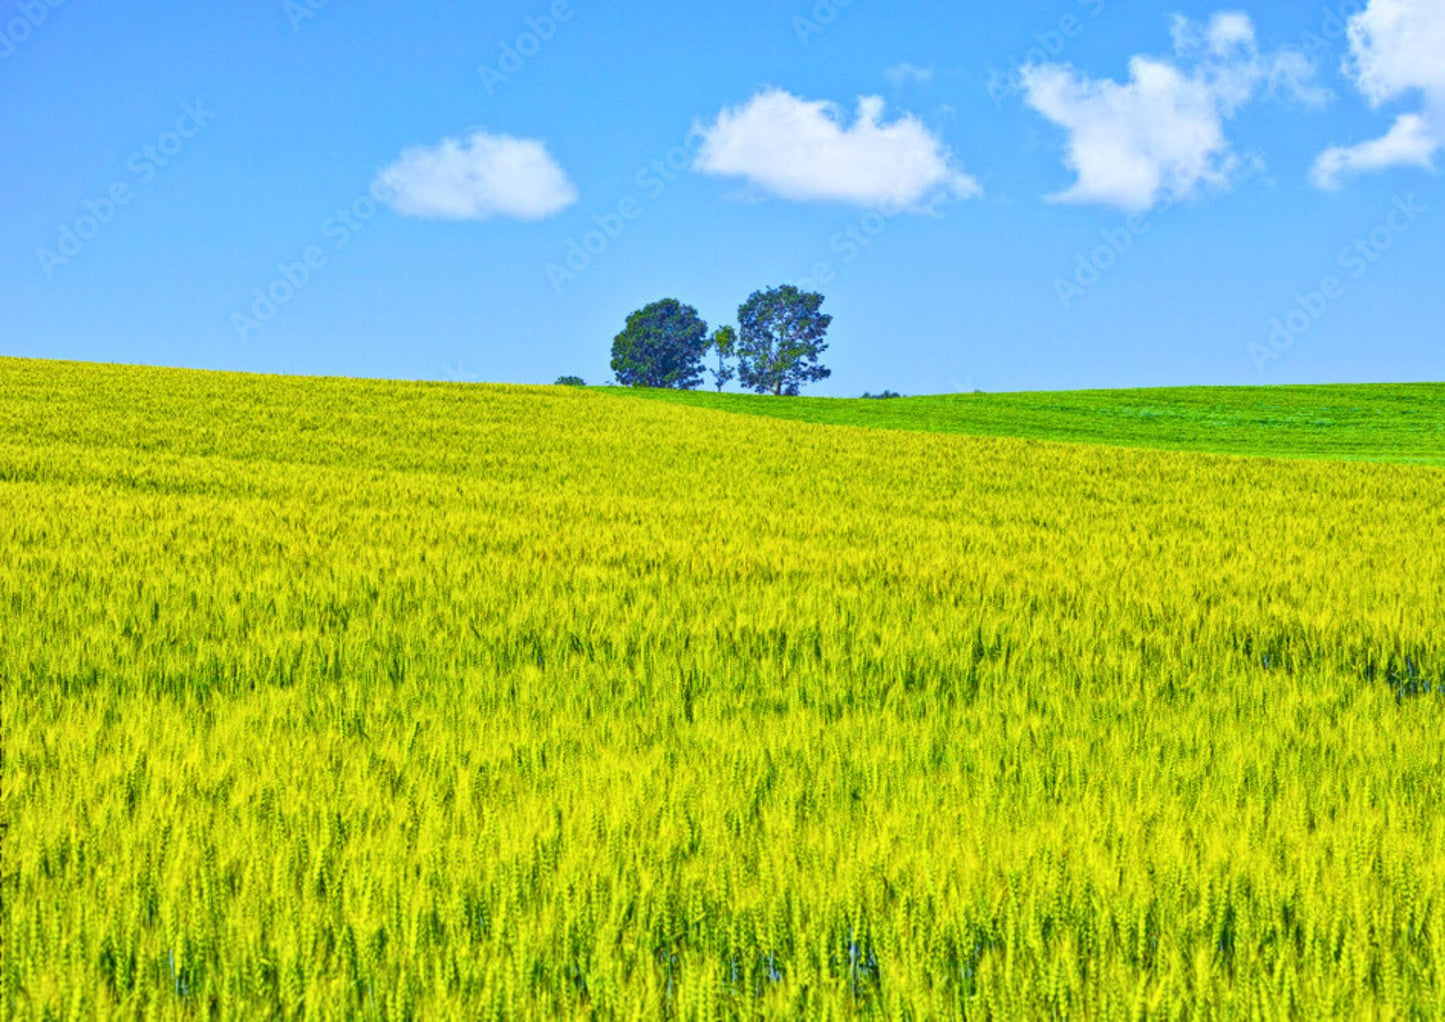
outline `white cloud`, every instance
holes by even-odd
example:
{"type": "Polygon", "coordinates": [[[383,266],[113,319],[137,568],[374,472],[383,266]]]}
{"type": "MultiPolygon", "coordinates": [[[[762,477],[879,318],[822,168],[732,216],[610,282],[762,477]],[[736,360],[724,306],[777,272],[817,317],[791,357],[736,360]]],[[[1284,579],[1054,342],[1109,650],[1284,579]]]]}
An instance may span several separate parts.
{"type": "Polygon", "coordinates": [[[1226,55],[1236,47],[1253,47],[1257,45],[1254,25],[1248,15],[1240,12],[1227,12],[1214,15],[1209,24],[1208,35],[1210,49],[1217,54],[1226,55]]]}
{"type": "Polygon", "coordinates": [[[1399,166],[1415,166],[1427,169],[1433,169],[1433,157],[1442,145],[1441,139],[1424,118],[1417,115],[1403,115],[1397,119],[1390,131],[1384,137],[1351,146],[1327,149],[1317,160],[1312,171],[1312,180],[1319,187],[1331,190],[1341,187],[1346,179],[1361,174],[1399,166]]]}
{"type": "Polygon", "coordinates": [[[909,63],[903,63],[886,69],[884,74],[888,81],[896,87],[901,87],[908,84],[927,84],[933,80],[935,73],[932,68],[922,67],[909,63]]]}
{"type": "Polygon", "coordinates": [[[884,101],[877,96],[859,99],[857,117],[850,127],[835,104],[801,99],[781,90],[767,90],[740,107],[724,109],[710,127],[701,128],[703,141],[694,168],[708,174],[741,177],[766,194],[797,201],[828,200],[867,206],[918,209],[931,199],[946,196],[966,198],[982,194],[978,181],[956,169],[949,149],[912,114],[884,123],[884,101]]]}
{"type": "Polygon", "coordinates": [[[1072,187],[1049,197],[1052,201],[1105,204],[1137,213],[1161,202],[1192,198],[1205,188],[1225,189],[1248,164],[1235,155],[1224,124],[1264,89],[1310,104],[1324,103],[1328,95],[1312,86],[1313,64],[1297,51],[1261,52],[1252,20],[1243,13],[1219,13],[1204,24],[1176,17],[1172,26],[1174,53],[1171,58],[1132,57],[1127,82],[1091,78],[1064,64],[1027,65],[1020,72],[1027,104],[1068,132],[1066,163],[1078,176],[1072,187]]]}
{"type": "Polygon", "coordinates": [[[1366,10],[1351,18],[1349,28],[1352,56],[1347,65],[1363,92],[1377,105],[1416,90],[1438,99],[1445,91],[1445,7],[1436,0],[1372,0],[1366,10]]]}
{"type": "Polygon", "coordinates": [[[550,217],[576,201],[578,192],[541,141],[477,132],[464,142],[449,138],[437,145],[405,149],[398,160],[380,172],[379,181],[389,194],[389,203],[402,215],[441,220],[487,220],[498,216],[533,221],[550,217]]]}
{"type": "Polygon", "coordinates": [[[1418,92],[1424,96],[1423,112],[1400,115],[1386,136],[1356,145],[1331,148],[1320,156],[1311,174],[1316,185],[1328,189],[1339,188],[1347,177],[1396,166],[1433,167],[1434,156],[1445,147],[1445,5],[1438,0],[1371,0],[1366,10],[1349,19],[1350,56],[1344,69],[1374,107],[1418,92]]]}

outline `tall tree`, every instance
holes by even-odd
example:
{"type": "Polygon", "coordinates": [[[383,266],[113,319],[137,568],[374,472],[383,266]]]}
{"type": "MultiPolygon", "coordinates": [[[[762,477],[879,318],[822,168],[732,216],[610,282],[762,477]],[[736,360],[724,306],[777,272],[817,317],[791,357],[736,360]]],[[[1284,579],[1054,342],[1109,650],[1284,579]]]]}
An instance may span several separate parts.
{"type": "Polygon", "coordinates": [[[732,326],[721,326],[714,331],[710,344],[718,363],[711,371],[717,391],[721,392],[724,386],[736,376],[736,368],[728,362],[735,356],[737,341],[737,332],[732,326]]]}
{"type": "Polygon", "coordinates": [[[738,377],[742,385],[759,393],[796,395],[805,384],[828,378],[832,373],[818,361],[827,348],[826,334],[833,317],[820,311],[825,296],[789,285],[756,292],[739,309],[740,338],[737,345],[738,377]]]}
{"type": "Polygon", "coordinates": [[[614,339],[611,364],[619,383],[625,386],[682,389],[695,389],[703,379],[703,360],[709,346],[708,328],[694,308],[671,299],[651,304],[629,315],[624,331],[614,339]]]}

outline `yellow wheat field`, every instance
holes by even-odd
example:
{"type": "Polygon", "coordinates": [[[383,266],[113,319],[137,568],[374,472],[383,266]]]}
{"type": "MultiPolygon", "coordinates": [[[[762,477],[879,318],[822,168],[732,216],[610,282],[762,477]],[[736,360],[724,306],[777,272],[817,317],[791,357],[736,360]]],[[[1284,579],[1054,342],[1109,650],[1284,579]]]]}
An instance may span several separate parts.
{"type": "Polygon", "coordinates": [[[3,1012],[12,1018],[291,1018],[1432,1018],[1445,1012],[1445,470],[1237,459],[798,425],[574,391],[275,379],[0,361],[0,678],[3,682],[3,1012]]]}

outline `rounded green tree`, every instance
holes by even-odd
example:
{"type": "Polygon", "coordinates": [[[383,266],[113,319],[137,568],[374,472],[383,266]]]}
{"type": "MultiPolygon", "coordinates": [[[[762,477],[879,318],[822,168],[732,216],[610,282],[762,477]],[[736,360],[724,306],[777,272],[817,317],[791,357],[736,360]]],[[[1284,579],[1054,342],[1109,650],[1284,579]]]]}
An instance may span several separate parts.
{"type": "Polygon", "coordinates": [[[696,310],[672,298],[651,304],[629,315],[626,327],[613,341],[611,366],[619,383],[625,386],[682,389],[694,389],[703,380],[703,359],[710,346],[707,324],[701,319],[696,310]]]}

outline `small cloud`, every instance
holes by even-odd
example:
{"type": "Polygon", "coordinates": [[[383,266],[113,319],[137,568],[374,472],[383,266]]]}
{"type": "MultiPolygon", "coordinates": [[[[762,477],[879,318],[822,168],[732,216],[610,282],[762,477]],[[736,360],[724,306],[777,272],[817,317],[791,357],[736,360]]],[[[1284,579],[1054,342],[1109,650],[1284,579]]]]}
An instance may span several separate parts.
{"type": "Polygon", "coordinates": [[[1205,188],[1226,189],[1249,164],[1235,155],[1224,126],[1263,89],[1313,105],[1325,102],[1329,96],[1312,86],[1313,65],[1303,54],[1288,49],[1266,54],[1259,49],[1253,22],[1243,13],[1219,13],[1203,24],[1179,16],[1172,21],[1173,58],[1132,57],[1127,82],[1092,78],[1064,64],[1029,65],[1019,71],[1027,104],[1068,132],[1066,164],[1078,174],[1074,186],[1049,197],[1052,201],[1105,204],[1136,213],[1162,202],[1192,198],[1205,188]]]}
{"type": "Polygon", "coordinates": [[[1445,6],[1438,0],[1372,0],[1365,10],[1349,19],[1350,54],[1344,68],[1362,94],[1375,106],[1418,92],[1424,99],[1422,111],[1399,116],[1385,136],[1355,145],[1331,148],[1319,156],[1311,172],[1312,181],[1323,189],[1339,189],[1347,178],[1392,167],[1409,166],[1433,169],[1435,155],[1445,148],[1445,51],[1445,6]]]}
{"type": "Polygon", "coordinates": [[[899,88],[909,84],[926,84],[932,81],[935,75],[934,69],[922,67],[906,62],[890,68],[884,72],[885,76],[890,83],[899,88]]]}
{"type": "Polygon", "coordinates": [[[1326,190],[1339,190],[1347,179],[1362,174],[1400,166],[1415,166],[1428,170],[1433,169],[1433,157],[1442,145],[1441,139],[1421,115],[1401,115],[1387,134],[1380,138],[1351,146],[1330,148],[1320,155],[1312,169],[1311,178],[1315,185],[1326,190]]]}
{"type": "Polygon", "coordinates": [[[940,196],[968,198],[982,194],[978,181],[957,169],[947,146],[912,114],[885,123],[882,97],[861,97],[856,118],[850,126],[837,106],[827,102],[805,100],[777,89],[762,92],[741,107],[724,109],[710,127],[699,127],[703,142],[693,168],[705,174],[740,177],[765,194],[797,201],[841,201],[867,207],[919,209],[940,196]]]}
{"type": "Polygon", "coordinates": [[[576,202],[578,195],[573,184],[540,141],[476,132],[464,142],[447,138],[437,145],[409,148],[377,176],[393,208],[402,215],[426,219],[482,221],[500,217],[531,221],[548,218],[576,202]]]}

